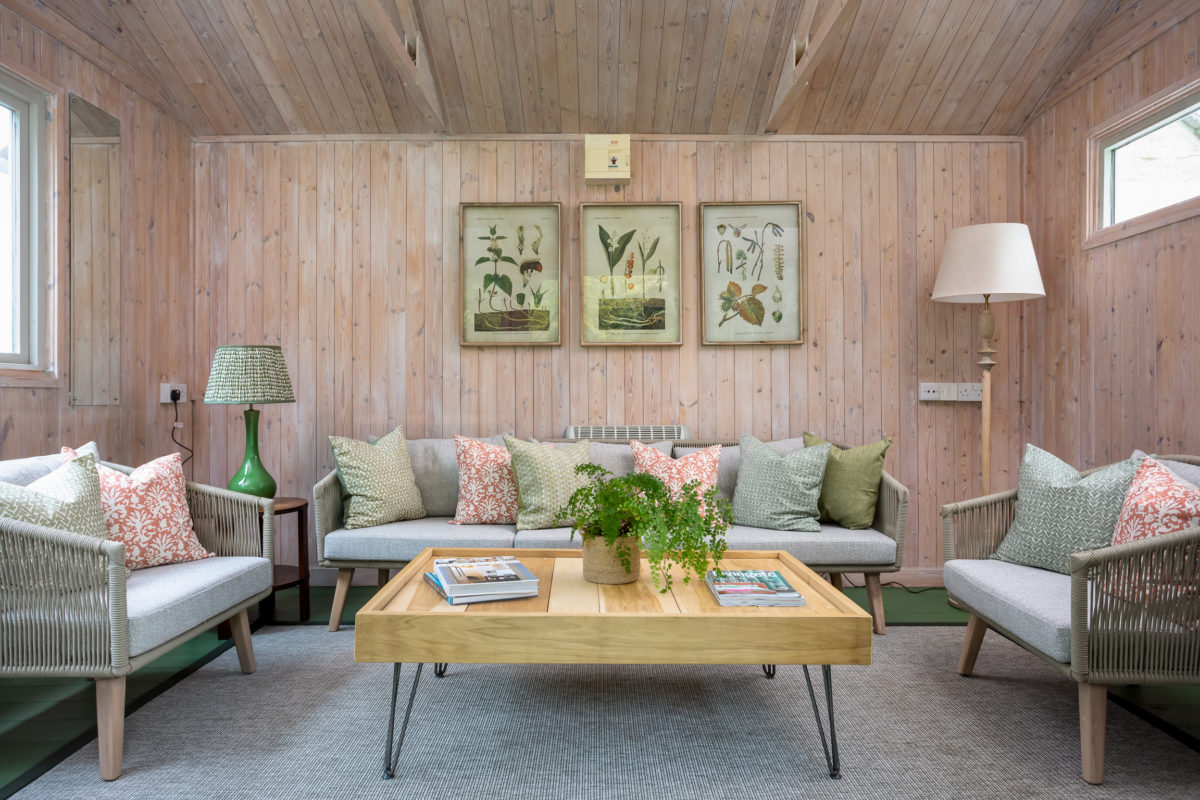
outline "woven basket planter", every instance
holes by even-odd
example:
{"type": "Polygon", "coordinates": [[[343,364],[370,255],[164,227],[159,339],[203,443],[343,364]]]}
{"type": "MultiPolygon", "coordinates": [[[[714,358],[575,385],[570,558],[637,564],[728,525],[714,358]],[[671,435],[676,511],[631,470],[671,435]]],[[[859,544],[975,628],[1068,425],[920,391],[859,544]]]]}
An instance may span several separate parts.
{"type": "Polygon", "coordinates": [[[582,545],[583,578],[591,583],[611,585],[633,583],[639,579],[641,570],[641,556],[637,537],[629,536],[617,539],[610,548],[602,537],[583,537],[582,545]],[[626,547],[631,553],[630,571],[626,571],[617,552],[626,547]]]}

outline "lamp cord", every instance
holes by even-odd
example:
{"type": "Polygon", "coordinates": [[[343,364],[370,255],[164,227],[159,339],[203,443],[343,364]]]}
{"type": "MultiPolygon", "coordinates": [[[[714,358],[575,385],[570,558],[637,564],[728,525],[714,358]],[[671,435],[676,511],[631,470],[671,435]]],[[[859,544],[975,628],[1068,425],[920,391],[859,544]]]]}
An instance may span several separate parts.
{"type": "Polygon", "coordinates": [[[176,435],[180,426],[179,422],[178,401],[172,399],[172,404],[174,408],[175,419],[172,428],[171,439],[177,446],[188,452],[188,456],[181,461],[181,466],[186,464],[194,456],[194,451],[186,445],[179,441],[176,435]]]}
{"type": "MultiPolygon", "coordinates": [[[[913,588],[906,585],[898,581],[891,580],[886,582],[881,583],[881,586],[895,586],[903,589],[910,594],[918,594],[929,591],[934,589],[941,588],[932,586],[913,588]]],[[[852,588],[864,588],[852,583],[843,573],[843,583],[852,588]]]]}

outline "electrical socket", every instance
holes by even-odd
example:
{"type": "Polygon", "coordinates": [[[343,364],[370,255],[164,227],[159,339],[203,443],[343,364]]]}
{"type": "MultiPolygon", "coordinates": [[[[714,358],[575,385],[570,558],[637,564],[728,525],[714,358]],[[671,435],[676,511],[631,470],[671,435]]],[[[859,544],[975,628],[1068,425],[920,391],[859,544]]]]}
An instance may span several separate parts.
{"type": "Polygon", "coordinates": [[[940,388],[938,383],[921,382],[919,385],[919,393],[918,397],[919,401],[936,401],[940,400],[940,388]]]}
{"type": "Polygon", "coordinates": [[[957,401],[962,402],[982,402],[982,383],[961,383],[957,384],[957,401]]]}
{"type": "Polygon", "coordinates": [[[171,394],[172,390],[178,390],[180,394],[179,402],[187,402],[187,388],[186,384],[160,383],[160,403],[172,403],[171,394]]]}

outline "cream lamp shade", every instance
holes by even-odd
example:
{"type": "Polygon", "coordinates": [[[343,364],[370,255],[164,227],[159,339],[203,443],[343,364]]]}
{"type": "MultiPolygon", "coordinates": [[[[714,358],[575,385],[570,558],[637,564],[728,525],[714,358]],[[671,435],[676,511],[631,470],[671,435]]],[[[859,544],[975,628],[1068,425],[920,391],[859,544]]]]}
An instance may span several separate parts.
{"type": "Polygon", "coordinates": [[[1026,300],[1046,296],[1028,227],[1019,223],[988,223],[953,228],[947,238],[932,293],[932,300],[953,303],[976,303],[1026,300]]]}
{"type": "Polygon", "coordinates": [[[267,404],[296,402],[281,347],[266,345],[220,345],[215,354],[204,399],[205,404],[267,404]]]}

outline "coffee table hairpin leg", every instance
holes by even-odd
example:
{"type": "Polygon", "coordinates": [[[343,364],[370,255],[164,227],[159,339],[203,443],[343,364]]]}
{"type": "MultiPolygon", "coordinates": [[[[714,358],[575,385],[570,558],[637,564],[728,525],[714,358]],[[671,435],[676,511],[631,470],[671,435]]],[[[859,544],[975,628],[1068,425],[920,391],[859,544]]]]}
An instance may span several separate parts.
{"type": "Polygon", "coordinates": [[[409,699],[403,720],[399,738],[393,751],[394,728],[396,712],[396,706],[401,668],[401,663],[397,662],[394,666],[392,685],[389,709],[389,717],[385,755],[384,779],[393,779],[403,744],[423,666],[423,662],[417,664],[409,699]]]}
{"type": "Polygon", "coordinates": [[[833,703],[831,669],[830,665],[821,665],[827,704],[827,710],[829,729],[829,739],[827,743],[819,709],[808,667],[803,665],[804,673],[830,777],[834,779],[841,779],[839,755],[835,727],[833,703]]]}
{"type": "Polygon", "coordinates": [[[773,679],[776,674],[776,664],[763,664],[762,669],[767,679],[773,679]]]}
{"type": "Polygon", "coordinates": [[[445,676],[448,665],[447,663],[442,662],[440,663],[434,663],[434,673],[436,677],[440,678],[445,676]]]}

